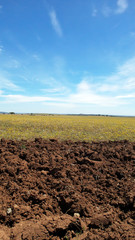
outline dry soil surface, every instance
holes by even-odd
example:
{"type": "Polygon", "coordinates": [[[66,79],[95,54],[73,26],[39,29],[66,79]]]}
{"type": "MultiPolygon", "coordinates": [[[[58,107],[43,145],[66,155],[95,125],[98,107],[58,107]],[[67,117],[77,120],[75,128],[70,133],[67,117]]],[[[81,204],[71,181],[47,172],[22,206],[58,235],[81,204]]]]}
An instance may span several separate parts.
{"type": "Polygon", "coordinates": [[[0,142],[0,240],[41,240],[52,239],[56,240],[61,239],[65,240],[69,239],[92,240],[112,240],[116,239],[131,240],[135,239],[134,224],[135,216],[134,209],[135,205],[134,200],[135,187],[135,182],[134,178],[135,174],[134,170],[135,156],[135,143],[131,143],[127,141],[101,142],[94,142],[90,143],[84,142],[74,142],[70,141],[60,142],[54,139],[49,140],[37,139],[30,141],[23,140],[17,141],[1,139],[0,142]]]}

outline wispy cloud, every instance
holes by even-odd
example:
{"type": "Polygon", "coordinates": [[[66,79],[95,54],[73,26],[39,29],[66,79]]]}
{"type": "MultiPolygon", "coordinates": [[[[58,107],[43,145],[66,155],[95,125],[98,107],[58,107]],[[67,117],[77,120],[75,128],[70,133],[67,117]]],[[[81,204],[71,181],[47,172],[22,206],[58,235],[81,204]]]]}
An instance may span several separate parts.
{"type": "Polygon", "coordinates": [[[128,60],[122,65],[118,67],[118,72],[119,76],[121,76],[129,80],[130,79],[135,76],[135,66],[134,68],[135,64],[135,57],[132,58],[128,60]]]}
{"type": "Polygon", "coordinates": [[[51,101],[52,99],[48,97],[35,96],[29,97],[31,96],[19,95],[2,95],[3,99],[4,97],[6,102],[11,102],[9,103],[14,102],[12,103],[18,102],[16,103],[20,102],[22,103],[33,102],[40,102],[51,101]]]}
{"type": "Polygon", "coordinates": [[[7,89],[11,91],[22,91],[22,88],[15,84],[10,80],[1,74],[0,75],[0,89],[7,89]]]}
{"type": "MultiPolygon", "coordinates": [[[[135,57],[128,60],[124,63],[120,65],[112,75],[106,76],[96,76],[90,77],[92,76],[83,77],[79,84],[74,85],[74,91],[71,87],[66,93],[66,87],[60,88],[58,87],[42,89],[43,95],[31,96],[15,94],[4,94],[0,90],[0,97],[7,103],[20,103],[35,102],[44,104],[53,108],[54,110],[55,106],[61,108],[68,108],[70,113],[70,108],[74,108],[80,106],[95,106],[109,108],[114,108],[119,106],[123,106],[127,105],[128,106],[135,101],[135,57]],[[65,91],[64,96],[62,93],[65,91]]],[[[9,89],[11,85],[13,89],[15,86],[10,82],[3,81],[9,89]]],[[[0,89],[3,90],[2,86],[0,84],[0,89]]]]}
{"type": "Polygon", "coordinates": [[[0,5],[0,9],[4,8],[2,7],[4,6],[0,5]]]}
{"type": "Polygon", "coordinates": [[[126,94],[132,94],[133,91],[135,91],[135,67],[134,69],[135,63],[135,57],[133,58],[128,60],[123,64],[118,67],[115,73],[111,75],[106,77],[102,76],[101,79],[103,80],[103,84],[99,86],[98,90],[102,92],[115,92],[115,94],[119,94],[119,92],[123,92],[126,94]]]}
{"type": "Polygon", "coordinates": [[[128,7],[128,1],[126,0],[117,0],[117,9],[115,11],[116,14],[121,14],[125,12],[128,7]]]}
{"type": "Polygon", "coordinates": [[[135,63],[135,57],[133,58],[128,60],[117,68],[115,73],[111,75],[107,76],[102,76],[94,77],[93,75],[93,82],[91,77],[82,79],[82,81],[77,85],[76,92],[70,95],[68,100],[69,100],[73,103],[83,103],[96,104],[100,106],[115,106],[127,104],[130,104],[130,99],[135,101],[135,67],[134,69],[135,63]]]}
{"type": "Polygon", "coordinates": [[[68,93],[68,89],[64,86],[60,86],[62,87],[52,88],[41,89],[41,91],[47,94],[60,95],[58,96],[63,95],[64,95],[68,93]]]}
{"type": "Polygon", "coordinates": [[[58,34],[61,38],[63,34],[62,31],[60,24],[57,18],[55,10],[51,10],[49,13],[49,14],[51,21],[53,27],[57,34],[58,34]]]}
{"type": "Polygon", "coordinates": [[[117,14],[121,14],[125,12],[127,10],[128,6],[128,1],[126,0],[117,0],[117,5],[116,9],[114,9],[107,5],[104,5],[102,9],[102,13],[105,17],[109,17],[111,15],[117,14]]]}

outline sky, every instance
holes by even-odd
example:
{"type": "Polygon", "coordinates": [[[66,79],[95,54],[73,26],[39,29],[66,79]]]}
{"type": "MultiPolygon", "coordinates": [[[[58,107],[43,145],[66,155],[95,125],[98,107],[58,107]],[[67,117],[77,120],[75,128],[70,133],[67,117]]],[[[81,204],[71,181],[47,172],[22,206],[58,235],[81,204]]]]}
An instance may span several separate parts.
{"type": "Polygon", "coordinates": [[[37,0],[0,0],[0,112],[33,113],[92,114],[129,115],[135,116],[135,0],[129,0],[37,0]]]}

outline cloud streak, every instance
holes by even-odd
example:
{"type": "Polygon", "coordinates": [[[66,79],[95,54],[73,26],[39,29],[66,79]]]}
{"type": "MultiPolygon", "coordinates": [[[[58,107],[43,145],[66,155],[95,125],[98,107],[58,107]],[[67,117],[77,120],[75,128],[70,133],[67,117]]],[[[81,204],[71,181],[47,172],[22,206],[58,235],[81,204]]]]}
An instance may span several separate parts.
{"type": "Polygon", "coordinates": [[[13,82],[2,75],[0,75],[0,89],[4,89],[14,91],[22,91],[22,88],[21,88],[17,85],[13,83],[13,82]]]}
{"type": "Polygon", "coordinates": [[[16,103],[14,102],[21,103],[36,102],[40,102],[51,101],[52,99],[48,97],[35,96],[29,97],[31,96],[17,95],[1,95],[1,97],[5,98],[6,103],[7,102],[8,102],[12,103],[10,102],[16,103]]]}
{"type": "Polygon", "coordinates": [[[60,37],[62,37],[63,34],[62,31],[60,24],[57,18],[55,10],[51,10],[49,13],[50,19],[51,19],[51,23],[55,31],[58,35],[60,37]]]}

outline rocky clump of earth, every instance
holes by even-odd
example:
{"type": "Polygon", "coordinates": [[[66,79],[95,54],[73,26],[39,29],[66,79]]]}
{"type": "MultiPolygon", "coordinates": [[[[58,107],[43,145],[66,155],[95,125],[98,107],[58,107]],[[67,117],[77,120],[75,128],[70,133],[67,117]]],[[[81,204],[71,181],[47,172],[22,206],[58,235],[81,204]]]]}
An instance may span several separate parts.
{"type": "Polygon", "coordinates": [[[135,206],[135,179],[134,181],[135,173],[134,169],[135,159],[135,143],[126,141],[91,142],[93,143],[67,141],[61,142],[54,139],[46,140],[39,138],[32,141],[23,140],[17,141],[1,139],[0,142],[0,240],[37,240],[52,239],[57,240],[61,239],[65,240],[69,239],[92,240],[131,240],[135,239],[135,214],[134,210],[135,206]]]}

